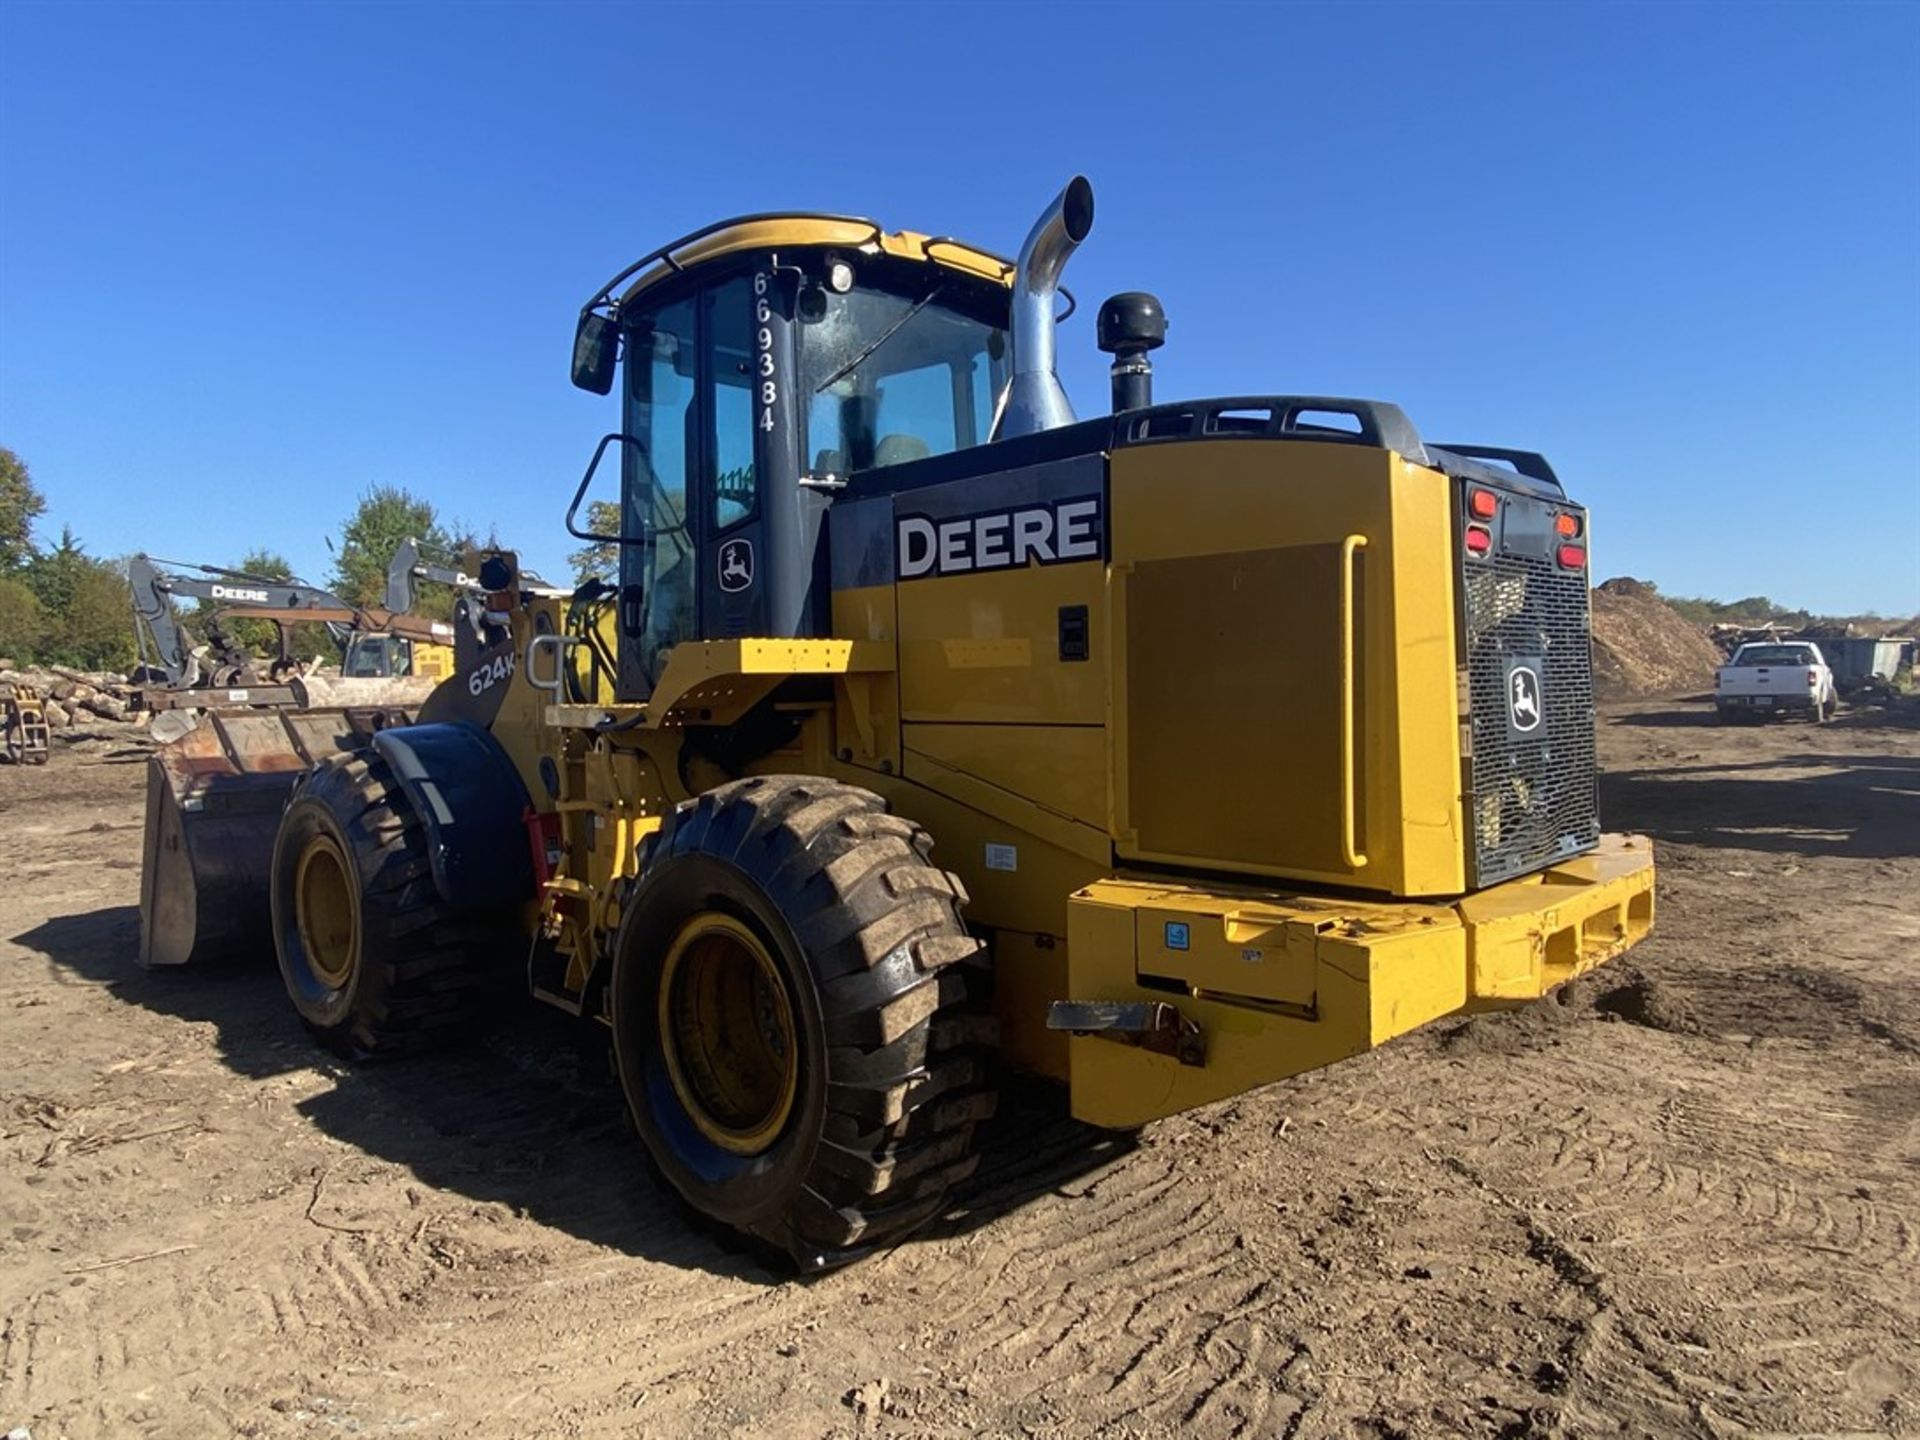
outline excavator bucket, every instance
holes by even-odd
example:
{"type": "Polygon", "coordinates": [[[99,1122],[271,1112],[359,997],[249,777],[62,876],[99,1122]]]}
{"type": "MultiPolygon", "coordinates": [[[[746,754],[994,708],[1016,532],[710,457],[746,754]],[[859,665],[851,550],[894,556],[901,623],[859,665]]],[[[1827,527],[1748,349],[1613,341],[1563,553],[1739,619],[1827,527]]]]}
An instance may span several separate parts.
{"type": "Polygon", "coordinates": [[[192,729],[165,744],[150,758],[143,853],[139,963],[149,968],[272,954],[269,871],[280,815],[299,775],[326,756],[366,744],[375,730],[409,722],[409,711],[396,708],[301,710],[283,708],[202,711],[192,729]]]}

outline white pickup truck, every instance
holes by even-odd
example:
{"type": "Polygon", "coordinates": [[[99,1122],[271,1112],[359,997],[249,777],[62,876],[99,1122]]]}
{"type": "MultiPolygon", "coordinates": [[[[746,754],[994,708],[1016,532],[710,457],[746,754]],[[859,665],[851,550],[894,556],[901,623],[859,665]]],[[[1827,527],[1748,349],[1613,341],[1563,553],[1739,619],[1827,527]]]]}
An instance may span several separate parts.
{"type": "Polygon", "coordinates": [[[1837,704],[1834,676],[1817,645],[1803,641],[1751,642],[1741,646],[1717,673],[1715,699],[1721,720],[1764,719],[1771,714],[1792,713],[1823,721],[1833,714],[1837,704]]]}

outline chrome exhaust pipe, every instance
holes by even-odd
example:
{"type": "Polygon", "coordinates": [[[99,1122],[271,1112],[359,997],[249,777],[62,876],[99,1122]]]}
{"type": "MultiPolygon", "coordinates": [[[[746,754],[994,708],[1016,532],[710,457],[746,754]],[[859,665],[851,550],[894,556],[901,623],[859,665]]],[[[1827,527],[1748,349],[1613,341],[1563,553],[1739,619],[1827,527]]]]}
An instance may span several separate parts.
{"type": "Polygon", "coordinates": [[[1072,424],[1076,417],[1057,375],[1054,313],[1060,276],[1069,257],[1090,231],[1095,213],[1092,186],[1083,176],[1075,176],[1037,219],[1018,256],[1011,308],[1012,374],[995,416],[991,439],[1007,439],[1072,424]]]}

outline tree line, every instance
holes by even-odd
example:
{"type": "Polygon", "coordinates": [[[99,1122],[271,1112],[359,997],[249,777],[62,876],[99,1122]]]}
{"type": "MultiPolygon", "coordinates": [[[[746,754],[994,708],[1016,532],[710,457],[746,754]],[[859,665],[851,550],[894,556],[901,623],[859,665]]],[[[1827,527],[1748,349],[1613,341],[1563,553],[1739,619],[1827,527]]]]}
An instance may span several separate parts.
{"type": "MultiPolygon", "coordinates": [[[[0,445],[0,655],[24,663],[57,664],[92,670],[130,671],[138,659],[126,557],[92,555],[68,525],[50,545],[36,539],[36,523],[47,511],[46,497],[33,480],[27,463],[12,450],[0,445]]],[[[334,558],[324,585],[352,606],[383,606],[388,564],[402,540],[416,538],[424,554],[447,563],[462,563],[481,542],[468,526],[443,524],[430,501],[398,486],[370,486],[328,542],[334,558]]],[[[194,555],[173,558],[215,564],[276,581],[296,579],[283,554],[258,545],[235,559],[194,555]]],[[[229,627],[240,642],[257,653],[270,653],[278,642],[272,623],[237,619],[229,627]]],[[[416,584],[415,612],[443,619],[451,614],[453,594],[446,586],[416,584]]],[[[329,653],[332,644],[319,626],[300,626],[294,635],[298,653],[329,653]]],[[[190,607],[181,615],[191,628],[207,619],[203,607],[190,607]]]]}

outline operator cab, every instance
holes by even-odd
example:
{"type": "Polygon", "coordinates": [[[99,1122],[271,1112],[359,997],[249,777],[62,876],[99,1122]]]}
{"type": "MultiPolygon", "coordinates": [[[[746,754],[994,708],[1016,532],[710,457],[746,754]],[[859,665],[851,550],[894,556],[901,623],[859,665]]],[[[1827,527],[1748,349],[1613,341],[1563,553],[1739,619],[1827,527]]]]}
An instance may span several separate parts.
{"type": "Polygon", "coordinates": [[[412,674],[412,648],[409,640],[393,635],[361,634],[353,637],[347,645],[341,664],[341,675],[346,678],[394,678],[412,674]]]}
{"type": "MultiPolygon", "coordinates": [[[[601,443],[621,454],[618,698],[643,700],[659,680],[669,649],[694,638],[827,634],[827,587],[820,535],[826,510],[851,473],[940,455],[986,442],[1010,372],[1009,263],[952,242],[884,232],[870,222],[794,216],[727,222],[657,252],[616,277],[583,311],[573,376],[582,389],[610,391],[622,356],[622,431],[601,443]],[[644,270],[616,301],[614,288],[644,270]]],[[[591,467],[575,500],[576,511],[594,474],[591,467]]]]}

